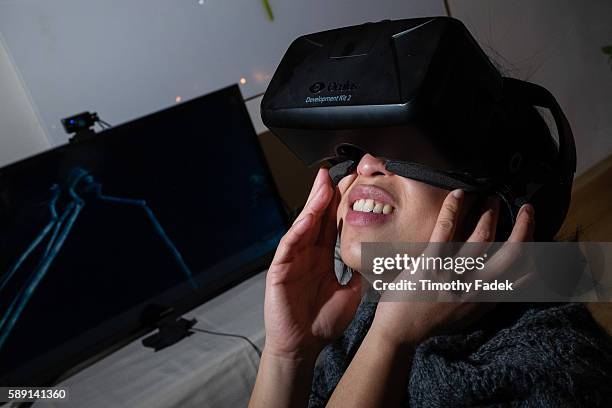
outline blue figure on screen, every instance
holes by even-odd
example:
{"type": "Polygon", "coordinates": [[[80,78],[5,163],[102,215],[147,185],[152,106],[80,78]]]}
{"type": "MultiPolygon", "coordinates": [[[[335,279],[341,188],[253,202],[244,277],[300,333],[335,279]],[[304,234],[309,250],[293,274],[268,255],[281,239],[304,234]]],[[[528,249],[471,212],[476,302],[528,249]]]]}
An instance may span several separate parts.
{"type": "Polygon", "coordinates": [[[189,283],[193,289],[197,289],[197,285],[190,270],[186,264],[180,252],[169,237],[145,200],[141,200],[108,196],[102,194],[102,187],[87,170],[77,167],[71,171],[66,184],[63,188],[57,184],[51,186],[51,198],[47,204],[50,217],[48,222],[7,272],[0,279],[0,293],[7,284],[33,252],[47,239],[46,246],[38,263],[12,301],[2,315],[0,322],[0,349],[2,347],[40,282],[46,274],[70,233],[75,222],[86,203],[77,191],[85,193],[98,200],[139,208],[146,213],[147,218],[152,224],[159,237],[170,252],[180,269],[184,272],[189,283]],[[67,195],[68,201],[60,215],[58,212],[58,202],[63,193],[67,195]]]}

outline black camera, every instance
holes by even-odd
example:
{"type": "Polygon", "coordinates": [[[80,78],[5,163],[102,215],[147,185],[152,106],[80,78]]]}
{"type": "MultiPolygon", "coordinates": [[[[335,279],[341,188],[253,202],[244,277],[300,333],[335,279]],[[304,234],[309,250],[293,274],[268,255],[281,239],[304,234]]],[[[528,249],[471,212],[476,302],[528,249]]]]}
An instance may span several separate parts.
{"type": "Polygon", "coordinates": [[[69,134],[76,133],[89,130],[91,128],[100,120],[96,112],[82,112],[82,113],[60,120],[65,130],[69,134]]]}

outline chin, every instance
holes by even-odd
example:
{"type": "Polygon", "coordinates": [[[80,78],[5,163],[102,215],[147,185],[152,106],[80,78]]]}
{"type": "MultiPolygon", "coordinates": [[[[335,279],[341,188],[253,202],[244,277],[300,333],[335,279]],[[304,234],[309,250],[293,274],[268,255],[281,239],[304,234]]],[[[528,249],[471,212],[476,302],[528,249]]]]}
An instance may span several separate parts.
{"type": "Polygon", "coordinates": [[[357,227],[344,223],[340,236],[340,251],[343,262],[348,266],[357,271],[361,270],[361,242],[386,242],[403,241],[400,239],[394,239],[394,231],[384,226],[379,226],[375,228],[365,227],[357,227]]]}
{"type": "Polygon", "coordinates": [[[359,271],[361,268],[361,242],[355,240],[349,239],[341,239],[341,243],[340,248],[342,261],[348,266],[354,270],[359,271]]]}

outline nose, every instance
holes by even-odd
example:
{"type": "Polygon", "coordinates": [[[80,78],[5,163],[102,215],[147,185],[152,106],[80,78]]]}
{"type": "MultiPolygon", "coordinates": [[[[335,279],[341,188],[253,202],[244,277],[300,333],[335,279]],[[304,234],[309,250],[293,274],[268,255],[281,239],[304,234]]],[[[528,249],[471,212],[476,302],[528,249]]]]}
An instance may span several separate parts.
{"type": "Polygon", "coordinates": [[[361,159],[358,165],[357,170],[358,175],[366,176],[389,175],[392,173],[386,169],[385,165],[385,161],[379,158],[375,157],[370,154],[365,154],[361,159]]]}

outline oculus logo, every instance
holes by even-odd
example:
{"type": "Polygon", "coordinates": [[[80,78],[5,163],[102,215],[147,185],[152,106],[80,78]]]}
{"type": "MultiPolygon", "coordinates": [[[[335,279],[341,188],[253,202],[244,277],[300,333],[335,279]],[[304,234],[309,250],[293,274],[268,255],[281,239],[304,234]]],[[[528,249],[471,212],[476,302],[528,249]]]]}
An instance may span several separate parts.
{"type": "Polygon", "coordinates": [[[314,94],[321,92],[326,86],[324,82],[317,82],[313,84],[312,84],[309,89],[311,93],[315,93],[314,94]]]}
{"type": "Polygon", "coordinates": [[[353,91],[357,89],[357,84],[350,81],[340,82],[333,81],[328,83],[321,82],[317,82],[313,84],[309,87],[309,91],[314,94],[318,93],[326,89],[329,92],[336,92],[353,91]]]}

